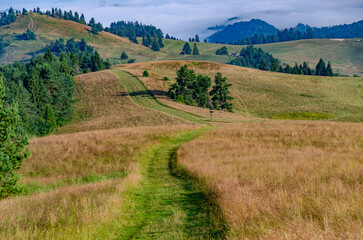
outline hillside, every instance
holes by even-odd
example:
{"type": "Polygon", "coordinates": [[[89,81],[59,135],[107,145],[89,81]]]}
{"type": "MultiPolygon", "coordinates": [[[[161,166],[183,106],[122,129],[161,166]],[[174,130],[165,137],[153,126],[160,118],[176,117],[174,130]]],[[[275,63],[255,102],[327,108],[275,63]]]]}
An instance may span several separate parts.
{"type": "Polygon", "coordinates": [[[305,119],[326,119],[342,121],[355,121],[359,122],[363,121],[363,97],[362,78],[342,77],[324,77],[295,75],[269,72],[223,64],[208,62],[178,61],[173,61],[169,62],[138,63],[125,66],[125,70],[130,71],[137,75],[149,89],[161,94],[167,91],[170,83],[173,82],[176,76],[176,72],[182,65],[186,64],[198,74],[208,75],[213,79],[216,72],[221,72],[232,83],[231,94],[235,99],[232,101],[235,113],[251,116],[270,118],[305,119]],[[146,69],[150,74],[150,78],[142,78],[142,71],[146,69]],[[162,80],[166,75],[171,81],[167,84],[162,80]],[[137,73],[133,70],[139,70],[137,73]]]}
{"type": "MultiPolygon", "coordinates": [[[[0,37],[4,37],[4,42],[10,43],[0,60],[0,64],[18,61],[28,61],[32,56],[43,52],[46,45],[52,41],[62,37],[66,39],[75,38],[79,40],[83,38],[99,52],[103,58],[109,58],[112,64],[126,63],[128,60],[121,60],[119,55],[125,50],[129,56],[129,59],[136,59],[136,62],[172,60],[185,60],[210,61],[224,63],[230,62],[234,58],[229,56],[218,56],[214,54],[223,45],[208,43],[198,43],[198,48],[201,55],[197,56],[189,55],[179,55],[185,42],[172,40],[168,39],[164,39],[165,47],[159,52],[155,52],[139,44],[135,44],[124,38],[105,32],[101,32],[97,35],[92,34],[89,27],[75,22],[49,17],[32,13],[28,16],[18,17],[17,21],[9,26],[4,26],[0,27],[0,37]],[[33,41],[22,41],[17,39],[17,35],[25,32],[28,27],[32,28],[37,36],[37,40],[33,41]]],[[[351,39],[342,41],[325,39],[313,39],[309,40],[303,40],[269,44],[255,45],[279,58],[282,63],[293,64],[296,62],[300,64],[305,61],[309,62],[310,67],[314,67],[321,57],[326,61],[330,60],[334,71],[342,74],[363,76],[363,54],[363,41],[358,39],[351,39]]],[[[229,53],[238,53],[244,46],[226,45],[229,53]]]]}
{"type": "Polygon", "coordinates": [[[266,35],[264,36],[275,34],[277,33],[278,29],[271,25],[266,22],[259,19],[253,19],[249,21],[243,21],[235,23],[226,27],[222,30],[212,35],[208,38],[209,41],[214,43],[218,41],[219,42],[227,43],[231,42],[235,42],[243,39],[253,37],[255,34],[260,35],[266,35]]]}

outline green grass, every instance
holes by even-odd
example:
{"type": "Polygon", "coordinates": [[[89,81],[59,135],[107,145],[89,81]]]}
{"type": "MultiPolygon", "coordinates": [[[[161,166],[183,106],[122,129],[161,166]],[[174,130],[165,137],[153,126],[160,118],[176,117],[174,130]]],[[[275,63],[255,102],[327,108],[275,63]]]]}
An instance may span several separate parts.
{"type": "Polygon", "coordinates": [[[219,207],[214,202],[211,196],[206,193],[185,171],[181,171],[177,166],[176,152],[180,145],[184,143],[192,140],[209,130],[210,127],[187,132],[166,141],[159,146],[153,148],[144,155],[141,159],[142,172],[144,176],[140,186],[128,196],[133,204],[129,214],[126,214],[129,219],[120,229],[117,239],[225,239],[227,232],[227,225],[220,213],[219,207]]]}
{"type": "Polygon", "coordinates": [[[120,171],[106,174],[98,174],[87,175],[80,177],[74,178],[70,177],[66,179],[57,181],[57,182],[46,185],[35,182],[24,184],[20,186],[24,189],[23,190],[22,194],[24,195],[28,195],[32,194],[52,191],[62,187],[74,185],[80,185],[92,183],[100,182],[108,180],[113,180],[120,179],[124,178],[128,176],[128,172],[124,170],[120,171]]]}
{"type": "MultiPolygon", "coordinates": [[[[66,21],[36,14],[29,14],[35,21],[34,32],[38,37],[38,41],[19,41],[14,38],[13,33],[19,34],[25,32],[30,21],[29,16],[19,17],[17,21],[9,26],[0,27],[0,37],[4,37],[6,42],[12,43],[4,55],[0,60],[0,64],[18,61],[25,61],[30,59],[33,53],[37,54],[42,52],[47,44],[51,41],[61,37],[65,39],[74,38],[79,40],[83,38],[97,49],[103,58],[109,58],[112,64],[124,64],[128,62],[120,59],[121,51],[126,51],[130,59],[133,58],[138,62],[170,60],[212,61],[222,63],[227,63],[235,57],[227,56],[219,56],[215,55],[216,50],[223,46],[227,47],[229,54],[240,52],[244,46],[240,46],[206,43],[197,43],[200,54],[199,56],[187,55],[180,55],[181,50],[186,42],[167,39],[163,40],[165,47],[158,52],[155,52],[139,44],[135,44],[111,34],[101,32],[98,36],[90,33],[88,27],[71,21],[66,21]]],[[[269,44],[255,45],[279,58],[281,62],[290,64],[299,63],[305,61],[309,62],[310,67],[314,68],[319,59],[322,58],[326,61],[331,61],[333,70],[341,74],[356,75],[363,76],[363,55],[361,54],[363,50],[363,41],[357,41],[357,39],[351,39],[344,41],[335,41],[327,39],[313,39],[309,40],[303,40],[269,44]]],[[[137,40],[141,43],[141,37],[137,40]]]]}
{"type": "Polygon", "coordinates": [[[293,112],[291,113],[281,113],[273,115],[269,118],[274,119],[283,119],[302,120],[320,120],[331,119],[335,117],[331,115],[326,113],[318,112],[293,112]]]}
{"type": "Polygon", "coordinates": [[[186,112],[172,108],[168,106],[164,105],[157,101],[157,100],[151,93],[137,77],[127,72],[119,70],[114,70],[113,72],[118,75],[128,91],[130,96],[134,102],[140,105],[148,108],[166,113],[186,120],[191,122],[200,123],[208,123],[209,120],[199,116],[186,112]]]}

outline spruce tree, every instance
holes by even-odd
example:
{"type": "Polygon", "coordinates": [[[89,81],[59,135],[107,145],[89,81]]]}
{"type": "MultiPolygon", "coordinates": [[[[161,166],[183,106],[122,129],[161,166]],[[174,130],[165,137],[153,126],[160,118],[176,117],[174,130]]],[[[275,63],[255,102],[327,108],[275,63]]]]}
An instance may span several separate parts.
{"type": "Polygon", "coordinates": [[[267,65],[264,59],[262,58],[261,60],[258,68],[261,70],[268,71],[269,70],[267,65]]]}
{"type": "Polygon", "coordinates": [[[213,86],[211,93],[210,91],[210,96],[214,96],[212,98],[213,105],[215,109],[219,109],[231,111],[233,110],[233,105],[227,101],[234,99],[228,94],[230,94],[229,87],[233,85],[227,83],[227,79],[226,77],[222,77],[222,74],[218,72],[215,77],[215,86],[213,86]]]}
{"type": "Polygon", "coordinates": [[[128,59],[128,56],[124,50],[121,55],[121,59],[123,60],[128,59]]]}
{"type": "Polygon", "coordinates": [[[21,120],[18,111],[17,105],[13,105],[6,107],[4,102],[5,94],[5,87],[3,77],[0,75],[0,199],[19,193],[21,189],[17,184],[19,178],[14,171],[21,168],[23,160],[29,156],[29,151],[25,148],[28,144],[28,140],[24,133],[20,130],[21,120]]]}
{"type": "Polygon", "coordinates": [[[190,55],[192,52],[192,50],[188,42],[186,43],[185,44],[182,51],[185,53],[183,54],[190,55]]]}
{"type": "Polygon", "coordinates": [[[325,76],[326,72],[326,68],[325,63],[321,57],[317,65],[316,66],[316,70],[315,75],[321,76],[325,76]]]}
{"type": "Polygon", "coordinates": [[[193,55],[200,55],[199,51],[197,47],[197,45],[198,44],[194,43],[193,48],[193,55]]]}
{"type": "Polygon", "coordinates": [[[154,51],[160,51],[160,47],[158,42],[155,38],[152,44],[151,49],[154,51]]]}
{"type": "Polygon", "coordinates": [[[195,37],[195,42],[200,42],[200,39],[197,33],[195,37]]]}
{"type": "Polygon", "coordinates": [[[330,61],[329,61],[326,68],[326,76],[333,76],[333,72],[330,61]]]}

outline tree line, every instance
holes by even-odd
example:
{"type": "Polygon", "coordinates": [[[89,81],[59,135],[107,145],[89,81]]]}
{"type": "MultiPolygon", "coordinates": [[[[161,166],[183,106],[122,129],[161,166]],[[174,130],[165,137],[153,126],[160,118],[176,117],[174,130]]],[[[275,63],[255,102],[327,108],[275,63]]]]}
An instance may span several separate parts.
{"type": "Polygon", "coordinates": [[[314,35],[312,30],[309,26],[303,33],[301,31],[293,29],[294,28],[287,29],[281,30],[283,31],[278,31],[278,33],[265,36],[264,33],[260,35],[256,34],[252,37],[243,39],[244,40],[239,40],[234,42],[230,42],[230,44],[237,45],[248,45],[263,44],[281,42],[298,40],[305,39],[310,39],[314,38],[314,35]]]}
{"type": "Polygon", "coordinates": [[[15,22],[17,18],[16,14],[17,14],[11,6],[7,13],[6,11],[0,13],[0,26],[8,25],[12,23],[13,22],[15,22]]]}
{"type": "Polygon", "coordinates": [[[242,49],[238,56],[234,59],[229,62],[229,64],[246,67],[256,68],[261,70],[279,72],[292,74],[309,75],[327,76],[331,76],[338,75],[333,73],[331,63],[326,64],[323,59],[320,59],[314,70],[309,67],[307,61],[299,65],[297,63],[292,67],[286,63],[283,67],[277,58],[275,58],[270,54],[264,51],[260,48],[254,48],[253,46],[249,46],[242,49]]]}
{"type": "Polygon", "coordinates": [[[188,65],[184,65],[181,69],[177,71],[176,83],[172,84],[168,92],[168,96],[178,102],[181,102],[190,105],[213,109],[233,111],[233,105],[229,102],[234,98],[230,96],[229,88],[232,86],[227,82],[227,78],[223,77],[221,73],[216,73],[214,80],[214,84],[212,87],[212,81],[208,76],[196,75],[193,70],[188,69],[188,65]]]}

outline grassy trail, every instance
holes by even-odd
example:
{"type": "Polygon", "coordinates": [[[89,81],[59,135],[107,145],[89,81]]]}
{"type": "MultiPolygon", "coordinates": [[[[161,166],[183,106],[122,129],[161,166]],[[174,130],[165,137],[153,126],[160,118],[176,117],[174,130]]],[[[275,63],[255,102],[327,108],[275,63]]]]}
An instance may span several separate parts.
{"type": "Polygon", "coordinates": [[[188,121],[202,124],[205,123],[209,123],[210,121],[200,116],[195,115],[184,111],[178,110],[162,104],[151,94],[139,79],[131,74],[124,71],[119,70],[115,70],[112,72],[119,76],[121,80],[125,86],[131,97],[134,102],[145,107],[170,114],[188,121]]]}
{"type": "Polygon", "coordinates": [[[150,150],[142,158],[141,164],[144,177],[139,188],[130,194],[130,198],[134,203],[129,216],[129,221],[123,226],[117,239],[224,239],[226,232],[226,225],[223,219],[219,213],[219,207],[211,202],[210,197],[206,196],[203,192],[188,175],[188,174],[177,166],[176,152],[180,145],[194,139],[211,128],[209,127],[197,130],[189,131],[179,135],[150,150]]]}

